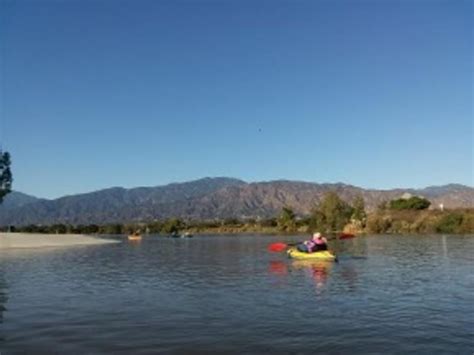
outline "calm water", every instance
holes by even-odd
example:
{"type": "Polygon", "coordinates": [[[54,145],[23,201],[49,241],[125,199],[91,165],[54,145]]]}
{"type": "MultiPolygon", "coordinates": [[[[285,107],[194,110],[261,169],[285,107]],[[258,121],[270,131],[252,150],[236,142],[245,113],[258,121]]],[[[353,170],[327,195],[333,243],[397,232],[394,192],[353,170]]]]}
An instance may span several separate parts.
{"type": "Polygon", "coordinates": [[[125,241],[121,244],[55,249],[4,251],[0,254],[0,350],[2,355],[12,353],[207,353],[286,353],[371,354],[380,353],[473,354],[474,347],[474,237],[444,236],[390,236],[362,237],[333,244],[340,254],[340,263],[320,263],[297,262],[286,259],[285,255],[266,252],[266,246],[271,242],[297,239],[288,237],[248,236],[201,236],[185,240],[151,236],[136,245],[125,241]]]}

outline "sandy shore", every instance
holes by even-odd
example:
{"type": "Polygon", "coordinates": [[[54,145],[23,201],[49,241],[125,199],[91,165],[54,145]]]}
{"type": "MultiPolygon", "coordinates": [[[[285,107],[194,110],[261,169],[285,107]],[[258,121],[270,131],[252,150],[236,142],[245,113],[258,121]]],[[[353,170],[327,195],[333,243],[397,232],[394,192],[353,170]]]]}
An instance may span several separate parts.
{"type": "Polygon", "coordinates": [[[0,250],[4,249],[25,248],[54,247],[59,247],[79,245],[93,245],[115,243],[119,243],[119,241],[98,238],[84,235],[64,234],[37,234],[15,233],[0,233],[0,250]]]}

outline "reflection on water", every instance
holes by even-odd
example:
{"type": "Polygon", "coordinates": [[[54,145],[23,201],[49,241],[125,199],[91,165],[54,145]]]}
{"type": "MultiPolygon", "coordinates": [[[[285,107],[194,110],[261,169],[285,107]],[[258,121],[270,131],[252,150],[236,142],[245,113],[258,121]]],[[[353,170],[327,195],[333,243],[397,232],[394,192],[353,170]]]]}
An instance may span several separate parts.
{"type": "Polygon", "coordinates": [[[3,328],[1,326],[4,321],[4,313],[7,309],[6,304],[8,300],[7,288],[7,284],[4,276],[4,272],[0,265],[0,345],[4,340],[3,328]]]}
{"type": "Polygon", "coordinates": [[[139,243],[129,243],[121,236],[122,244],[7,252],[0,254],[0,349],[12,353],[247,353],[349,353],[353,354],[380,353],[468,353],[474,348],[472,295],[474,291],[473,265],[474,239],[450,236],[407,237],[403,236],[361,237],[330,244],[339,257],[339,263],[288,259],[285,253],[268,253],[267,246],[274,241],[292,242],[302,239],[297,237],[251,236],[200,236],[190,239],[176,239],[148,236],[139,243]],[[8,311],[4,313],[8,300],[8,311]]]}
{"type": "Polygon", "coordinates": [[[8,299],[7,292],[7,285],[4,276],[4,272],[0,268],[0,323],[3,323],[3,313],[7,310],[6,308],[6,304],[8,299]]]}
{"type": "Polygon", "coordinates": [[[270,260],[268,269],[270,273],[279,276],[287,276],[289,272],[288,267],[286,262],[279,260],[270,260]]]}
{"type": "Polygon", "coordinates": [[[341,268],[340,274],[341,278],[344,282],[347,287],[347,289],[346,287],[347,292],[355,292],[357,287],[358,279],[358,277],[357,270],[353,268],[342,265],[341,268]]]}
{"type": "MultiPolygon", "coordinates": [[[[296,276],[297,272],[302,272],[305,276],[305,280],[313,284],[317,291],[323,291],[328,286],[328,282],[331,278],[331,274],[333,273],[335,268],[337,272],[336,276],[337,282],[333,285],[335,290],[341,290],[341,292],[353,292],[356,290],[358,282],[358,276],[357,269],[350,265],[344,264],[338,264],[330,261],[314,260],[270,260],[268,266],[268,270],[270,274],[282,278],[287,278],[292,276],[296,276]]],[[[367,258],[357,257],[354,260],[366,259],[367,258]]]]}
{"type": "Polygon", "coordinates": [[[309,278],[314,281],[315,285],[318,287],[323,287],[328,278],[330,270],[334,263],[333,262],[313,260],[292,260],[291,267],[295,270],[304,270],[309,278]]]}
{"type": "Polygon", "coordinates": [[[447,244],[446,235],[442,235],[441,239],[442,243],[443,257],[446,258],[447,258],[448,248],[447,244]]]}
{"type": "Polygon", "coordinates": [[[328,279],[330,271],[334,263],[326,261],[306,260],[292,260],[291,267],[295,270],[303,270],[309,279],[314,282],[316,289],[320,289],[324,287],[328,279]]]}
{"type": "Polygon", "coordinates": [[[313,284],[318,294],[323,290],[330,275],[330,272],[333,262],[329,261],[301,260],[289,260],[285,261],[277,260],[270,260],[268,266],[268,270],[271,275],[276,276],[280,279],[286,280],[290,277],[297,276],[297,274],[302,272],[305,276],[305,280],[299,280],[299,282],[304,284],[307,283],[313,284]]]}

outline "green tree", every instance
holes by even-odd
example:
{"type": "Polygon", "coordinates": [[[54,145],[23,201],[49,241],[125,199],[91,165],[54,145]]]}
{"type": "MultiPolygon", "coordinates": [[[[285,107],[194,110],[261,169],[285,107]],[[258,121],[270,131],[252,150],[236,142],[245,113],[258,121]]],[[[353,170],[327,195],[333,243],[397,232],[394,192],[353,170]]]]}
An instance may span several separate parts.
{"type": "Polygon", "coordinates": [[[153,234],[161,232],[163,227],[163,222],[157,220],[148,224],[147,227],[149,231],[149,233],[153,234]]]}
{"type": "Polygon", "coordinates": [[[402,198],[398,199],[392,200],[389,205],[391,210],[420,210],[427,209],[430,205],[432,203],[428,200],[424,198],[416,196],[414,196],[407,199],[402,198]]]}
{"type": "Polygon", "coordinates": [[[6,195],[11,192],[11,189],[13,180],[11,171],[10,167],[11,161],[9,152],[0,152],[0,204],[6,195]]]}
{"type": "Polygon", "coordinates": [[[50,229],[50,232],[58,234],[63,234],[67,233],[67,226],[63,224],[54,224],[56,225],[52,225],[49,229],[50,229]]]}
{"type": "Polygon", "coordinates": [[[38,231],[38,229],[36,225],[32,224],[28,225],[27,225],[21,228],[20,227],[20,232],[33,233],[39,232],[38,231]]]}
{"type": "Polygon", "coordinates": [[[351,217],[353,213],[353,208],[347,203],[340,198],[336,192],[331,191],[331,192],[326,193],[319,207],[319,211],[323,214],[325,219],[324,228],[326,232],[342,231],[345,225],[349,222],[351,217]]]}
{"type": "Polygon", "coordinates": [[[123,226],[120,224],[109,224],[104,226],[101,229],[101,233],[106,234],[113,234],[111,235],[118,234],[123,234],[123,226]]]}
{"type": "Polygon", "coordinates": [[[308,232],[313,233],[317,231],[325,231],[326,229],[326,218],[325,216],[316,205],[311,211],[311,214],[309,218],[308,228],[308,232]]]}
{"type": "Polygon", "coordinates": [[[365,203],[363,197],[360,195],[356,197],[355,198],[353,202],[353,213],[351,217],[353,220],[358,221],[363,223],[366,221],[367,215],[365,209],[365,203]]]}
{"type": "Polygon", "coordinates": [[[184,222],[179,219],[175,218],[171,218],[165,222],[162,228],[162,232],[167,234],[180,232],[178,231],[186,227],[184,223],[184,222]]]}
{"type": "Polygon", "coordinates": [[[81,229],[83,234],[95,234],[99,232],[99,226],[95,224],[89,224],[91,225],[80,226],[82,227],[81,229]]]}
{"type": "Polygon", "coordinates": [[[295,231],[296,229],[296,217],[292,209],[288,207],[283,207],[281,212],[277,220],[278,229],[282,231],[286,231],[288,232],[295,231]]]}

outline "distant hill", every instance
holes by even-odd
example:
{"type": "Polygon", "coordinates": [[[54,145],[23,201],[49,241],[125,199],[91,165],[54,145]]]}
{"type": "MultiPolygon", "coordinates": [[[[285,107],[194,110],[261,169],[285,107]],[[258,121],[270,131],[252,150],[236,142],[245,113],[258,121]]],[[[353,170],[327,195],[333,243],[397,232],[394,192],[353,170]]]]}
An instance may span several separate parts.
{"type": "Polygon", "coordinates": [[[355,186],[343,184],[321,184],[286,180],[252,183],[248,183],[234,178],[205,178],[194,181],[155,187],[143,187],[128,189],[116,187],[84,194],[73,195],[51,200],[42,200],[26,195],[17,193],[9,195],[10,203],[6,200],[4,205],[0,207],[0,225],[19,225],[64,223],[79,224],[148,221],[173,217],[190,219],[239,218],[264,218],[276,216],[283,206],[291,206],[299,216],[308,214],[312,207],[320,201],[326,192],[335,191],[345,200],[349,202],[357,195],[362,195],[366,202],[367,209],[373,209],[382,202],[401,196],[405,192],[426,197],[436,206],[442,202],[446,208],[465,207],[474,208],[474,188],[455,184],[418,189],[401,189],[383,190],[363,189],[355,186]]]}
{"type": "Polygon", "coordinates": [[[15,191],[13,191],[5,196],[3,203],[0,206],[0,211],[2,210],[11,209],[23,206],[31,203],[40,201],[42,199],[36,198],[36,197],[19,192],[15,191]]]}

